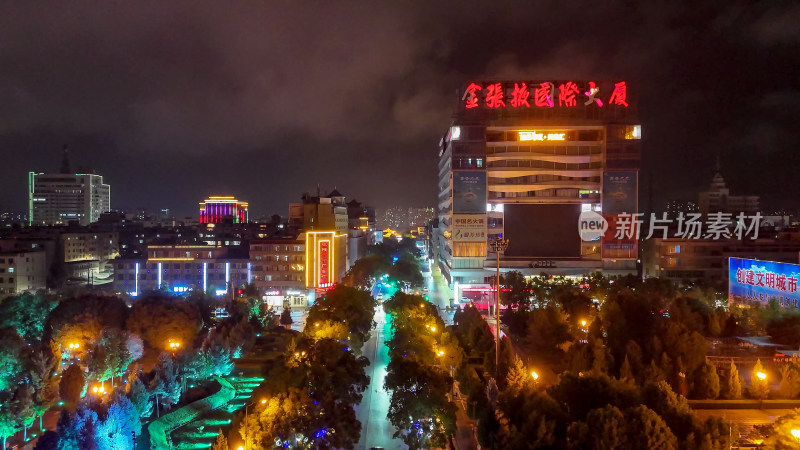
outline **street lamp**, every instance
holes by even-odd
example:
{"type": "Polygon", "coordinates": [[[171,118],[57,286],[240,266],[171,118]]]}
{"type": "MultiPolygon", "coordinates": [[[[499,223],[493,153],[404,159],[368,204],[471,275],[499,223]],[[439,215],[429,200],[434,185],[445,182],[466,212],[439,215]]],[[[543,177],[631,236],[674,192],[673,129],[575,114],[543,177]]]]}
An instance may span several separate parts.
{"type": "MultiPolygon", "coordinates": [[[[247,431],[248,425],[248,407],[254,405],[255,403],[256,402],[253,402],[245,404],[245,439],[244,446],[239,446],[238,449],[241,450],[246,450],[248,437],[247,431]]],[[[267,399],[261,399],[259,403],[263,405],[267,403],[267,399]]]]}
{"type": "Polygon", "coordinates": [[[173,358],[175,356],[175,352],[179,349],[181,345],[180,342],[169,340],[169,342],[168,344],[170,348],[172,350],[172,354],[173,358]]]}
{"type": "Polygon", "coordinates": [[[800,439],[800,429],[792,429],[791,431],[791,435],[796,438],[799,439],[800,439]]]}
{"type": "Polygon", "coordinates": [[[497,262],[496,282],[497,284],[495,312],[496,314],[496,365],[495,367],[496,377],[499,376],[499,354],[500,332],[500,316],[499,312],[500,290],[500,251],[504,252],[507,248],[509,243],[509,239],[503,239],[499,238],[489,243],[496,254],[497,262]]]}
{"type": "Polygon", "coordinates": [[[759,372],[756,373],[757,378],[759,378],[761,380],[765,380],[767,376],[764,372],[759,371],[759,372]]]}
{"type": "Polygon", "coordinates": [[[532,371],[531,374],[531,376],[534,381],[534,382],[538,381],[539,377],[538,373],[536,371],[532,371]]]}

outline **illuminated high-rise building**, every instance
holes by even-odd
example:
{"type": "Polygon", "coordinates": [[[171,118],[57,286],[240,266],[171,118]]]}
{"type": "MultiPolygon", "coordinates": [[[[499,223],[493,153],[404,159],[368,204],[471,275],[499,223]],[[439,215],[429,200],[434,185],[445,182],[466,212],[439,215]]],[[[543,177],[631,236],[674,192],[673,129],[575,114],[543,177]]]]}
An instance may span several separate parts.
{"type": "Polygon", "coordinates": [[[208,223],[222,223],[229,219],[234,223],[248,223],[248,203],[238,200],[231,196],[212,196],[199,203],[199,223],[203,224],[208,223]]]}
{"type": "Polygon", "coordinates": [[[43,173],[29,172],[28,182],[29,220],[29,225],[53,225],[66,224],[73,220],[82,225],[87,225],[98,220],[101,214],[110,210],[110,185],[103,183],[103,176],[92,174],[71,173],[66,149],[64,147],[64,155],[60,173],[43,173]]]}
{"type": "Polygon", "coordinates": [[[638,211],[638,173],[641,149],[641,128],[636,117],[636,108],[625,82],[518,82],[477,82],[465,85],[451,126],[440,141],[439,158],[439,265],[451,285],[487,284],[495,269],[496,257],[489,242],[499,238],[509,239],[509,246],[500,256],[501,269],[521,271],[526,277],[546,272],[553,275],[578,276],[597,271],[612,274],[636,272],[637,245],[635,240],[583,240],[579,234],[579,219],[595,211],[598,217],[638,211]]]}

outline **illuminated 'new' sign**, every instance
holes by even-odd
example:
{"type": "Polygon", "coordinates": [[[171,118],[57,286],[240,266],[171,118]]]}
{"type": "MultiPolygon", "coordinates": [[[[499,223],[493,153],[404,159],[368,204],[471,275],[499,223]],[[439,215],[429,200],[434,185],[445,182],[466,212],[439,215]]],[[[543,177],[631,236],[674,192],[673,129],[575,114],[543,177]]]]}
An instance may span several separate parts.
{"type": "Polygon", "coordinates": [[[614,82],[612,86],[608,86],[606,92],[602,91],[600,84],[591,81],[579,84],[571,81],[556,83],[546,81],[529,83],[523,82],[514,82],[470,83],[465,89],[461,99],[465,108],[470,109],[482,107],[493,109],[520,109],[561,107],[572,108],[580,105],[601,107],[609,105],[628,107],[627,94],[627,86],[625,81],[614,82]]]}

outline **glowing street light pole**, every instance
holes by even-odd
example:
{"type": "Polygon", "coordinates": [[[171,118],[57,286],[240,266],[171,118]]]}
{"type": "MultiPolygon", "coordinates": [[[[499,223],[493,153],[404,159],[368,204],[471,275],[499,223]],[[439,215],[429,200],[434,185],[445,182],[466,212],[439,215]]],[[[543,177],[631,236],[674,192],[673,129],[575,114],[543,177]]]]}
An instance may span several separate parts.
{"type": "MultiPolygon", "coordinates": [[[[256,402],[253,402],[245,404],[245,435],[244,446],[240,446],[239,445],[238,450],[246,450],[247,446],[248,436],[247,430],[248,432],[248,407],[254,405],[255,403],[256,402]]],[[[267,399],[261,399],[260,402],[262,405],[267,403],[267,399]]]]}
{"type": "Polygon", "coordinates": [[[169,342],[168,344],[170,348],[172,351],[172,356],[175,357],[176,350],[177,351],[180,347],[181,346],[180,342],[169,340],[169,342]]]}
{"type": "Polygon", "coordinates": [[[499,377],[499,354],[500,332],[500,316],[499,312],[500,292],[500,271],[499,256],[501,251],[505,251],[508,247],[509,241],[508,239],[497,239],[491,242],[491,246],[496,253],[497,260],[496,285],[496,300],[495,304],[496,326],[496,356],[495,377],[499,377]]]}

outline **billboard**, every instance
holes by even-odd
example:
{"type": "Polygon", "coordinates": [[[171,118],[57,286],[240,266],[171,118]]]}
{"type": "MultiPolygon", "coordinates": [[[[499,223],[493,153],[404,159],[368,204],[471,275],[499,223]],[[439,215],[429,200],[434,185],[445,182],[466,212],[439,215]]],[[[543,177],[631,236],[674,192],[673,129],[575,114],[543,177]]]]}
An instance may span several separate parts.
{"type": "Polygon", "coordinates": [[[775,298],[782,307],[798,308],[798,301],[800,297],[797,284],[800,277],[800,265],[795,264],[730,257],[729,262],[729,303],[754,303],[767,304],[771,299],[775,298]]]}
{"type": "Polygon", "coordinates": [[[603,173],[602,186],[602,217],[607,221],[608,227],[602,239],[602,258],[613,259],[638,259],[638,248],[635,232],[628,236],[617,237],[617,221],[618,215],[623,213],[632,214],[638,212],[638,171],[608,171],[603,173]]]}
{"type": "Polygon", "coordinates": [[[452,236],[453,242],[486,242],[487,238],[487,226],[486,213],[482,214],[453,214],[452,236]]]}
{"type": "Polygon", "coordinates": [[[486,192],[486,171],[453,171],[453,214],[477,214],[486,212],[487,193],[486,192]]]}
{"type": "Polygon", "coordinates": [[[579,219],[581,204],[504,204],[504,235],[509,241],[508,247],[504,254],[510,257],[549,258],[564,257],[576,258],[581,256],[581,245],[580,238],[575,232],[575,225],[579,219]]]}

